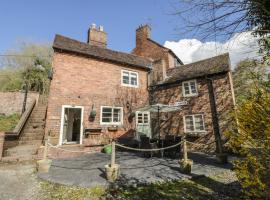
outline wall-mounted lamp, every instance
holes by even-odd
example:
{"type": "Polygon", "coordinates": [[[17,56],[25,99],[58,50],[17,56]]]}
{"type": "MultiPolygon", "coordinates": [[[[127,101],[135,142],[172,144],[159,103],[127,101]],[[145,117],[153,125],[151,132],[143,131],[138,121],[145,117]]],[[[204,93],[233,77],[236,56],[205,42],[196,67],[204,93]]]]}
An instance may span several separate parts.
{"type": "Polygon", "coordinates": [[[92,106],[92,110],[90,111],[89,118],[92,122],[96,116],[97,112],[96,114],[96,111],[94,107],[94,103],[92,106]]]}

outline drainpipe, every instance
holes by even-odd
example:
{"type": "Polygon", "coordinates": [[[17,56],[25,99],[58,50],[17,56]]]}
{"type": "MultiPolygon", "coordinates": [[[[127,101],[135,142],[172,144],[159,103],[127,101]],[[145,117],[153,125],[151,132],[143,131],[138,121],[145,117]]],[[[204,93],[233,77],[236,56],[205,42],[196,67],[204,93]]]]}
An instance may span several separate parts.
{"type": "Polygon", "coordinates": [[[221,138],[220,132],[219,121],[217,112],[216,99],[213,84],[213,80],[210,78],[206,77],[207,81],[208,88],[209,94],[210,105],[212,117],[213,126],[216,143],[216,149],[218,153],[222,153],[223,152],[221,138]]]}

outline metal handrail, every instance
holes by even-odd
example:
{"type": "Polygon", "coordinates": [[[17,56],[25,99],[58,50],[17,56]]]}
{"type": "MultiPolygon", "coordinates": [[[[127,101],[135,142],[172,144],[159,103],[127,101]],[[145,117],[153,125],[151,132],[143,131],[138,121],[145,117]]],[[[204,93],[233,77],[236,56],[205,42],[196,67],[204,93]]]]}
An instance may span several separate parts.
{"type": "Polygon", "coordinates": [[[13,130],[14,131],[8,132],[7,132],[4,134],[8,137],[9,136],[15,137],[19,137],[20,134],[27,121],[31,114],[36,104],[36,100],[34,99],[30,104],[29,106],[22,115],[19,121],[16,126],[13,130]]]}

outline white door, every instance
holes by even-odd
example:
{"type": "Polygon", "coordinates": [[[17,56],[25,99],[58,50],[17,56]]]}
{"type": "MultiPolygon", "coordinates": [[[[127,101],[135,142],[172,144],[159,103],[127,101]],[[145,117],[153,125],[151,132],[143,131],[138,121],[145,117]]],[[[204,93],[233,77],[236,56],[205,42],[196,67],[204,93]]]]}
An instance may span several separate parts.
{"type": "Polygon", "coordinates": [[[139,136],[142,135],[146,135],[146,136],[151,138],[152,135],[151,134],[150,117],[150,112],[146,111],[137,111],[136,114],[136,127],[137,135],[137,139],[139,139],[139,136]]]}
{"type": "Polygon", "coordinates": [[[66,144],[82,144],[83,126],[83,107],[81,106],[75,106],[64,105],[62,108],[61,123],[60,134],[59,145],[66,144]]]}

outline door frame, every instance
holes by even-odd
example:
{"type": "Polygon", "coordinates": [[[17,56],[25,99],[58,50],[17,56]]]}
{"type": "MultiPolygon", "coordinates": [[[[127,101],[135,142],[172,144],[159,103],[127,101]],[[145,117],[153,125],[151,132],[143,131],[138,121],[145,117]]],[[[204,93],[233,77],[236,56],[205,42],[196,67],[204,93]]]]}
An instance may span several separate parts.
{"type": "Polygon", "coordinates": [[[83,121],[84,107],[82,106],[65,105],[64,105],[62,105],[61,114],[60,132],[59,143],[59,145],[62,145],[66,143],[63,143],[62,138],[63,140],[63,130],[64,120],[65,108],[77,108],[81,109],[81,120],[80,135],[80,140],[79,144],[82,144],[83,134],[83,121]]]}
{"type": "MultiPolygon", "coordinates": [[[[147,113],[148,115],[148,123],[147,124],[145,123],[139,123],[143,125],[148,125],[150,130],[150,138],[152,138],[152,134],[151,123],[150,119],[152,118],[150,118],[151,112],[149,111],[136,111],[135,120],[136,118],[136,133],[137,131],[138,119],[137,115],[138,117],[138,113],[144,113],[142,114],[147,113]]],[[[143,117],[144,119],[144,115],[142,115],[143,117]]]]}

